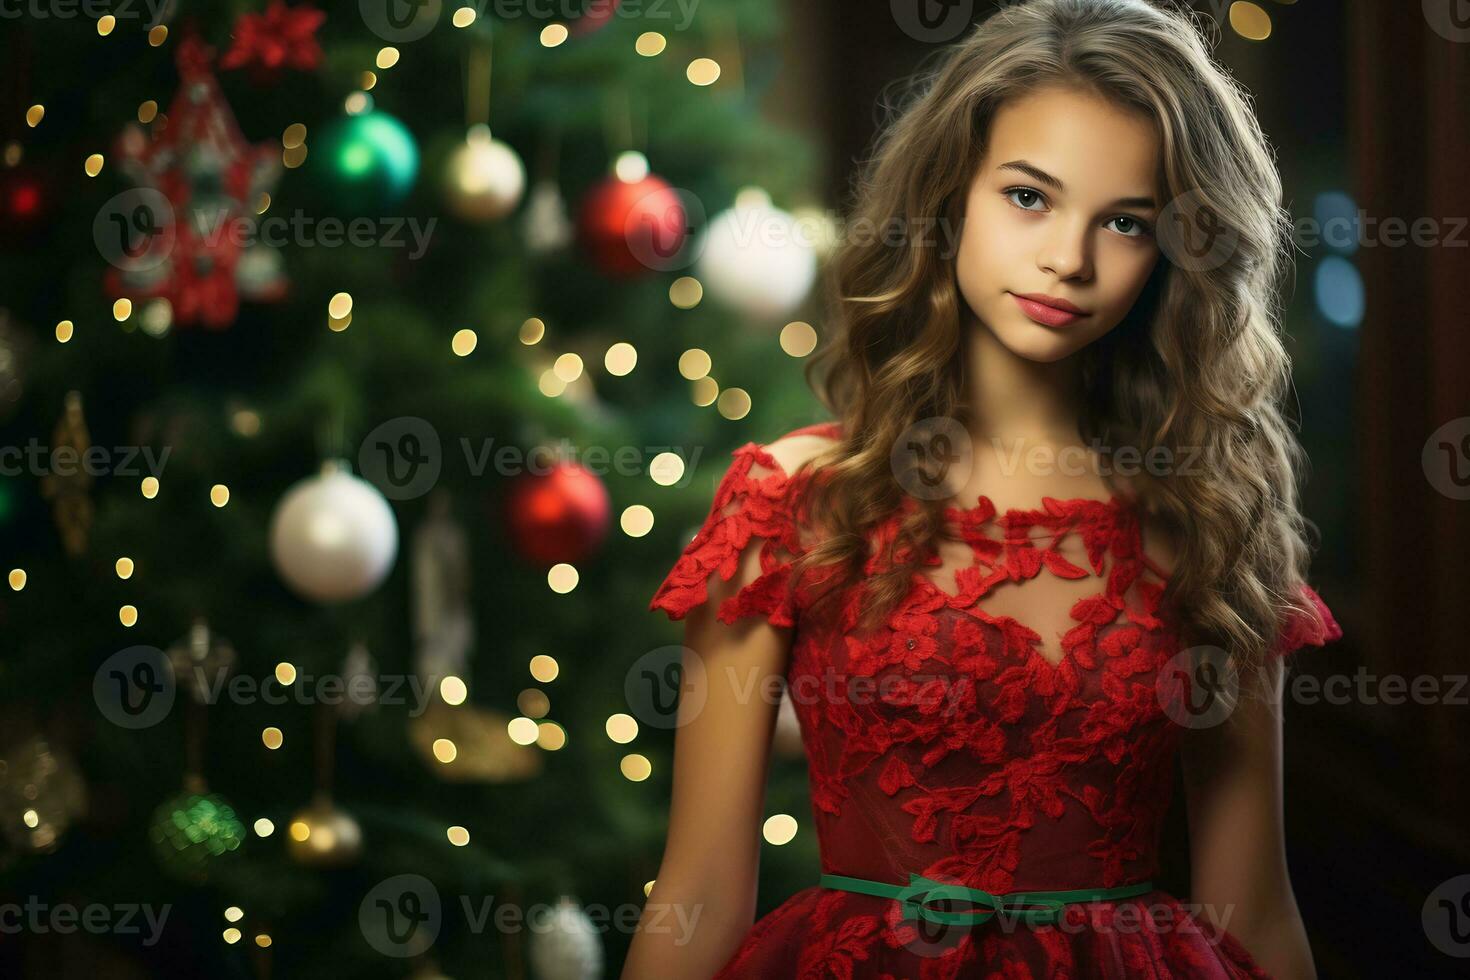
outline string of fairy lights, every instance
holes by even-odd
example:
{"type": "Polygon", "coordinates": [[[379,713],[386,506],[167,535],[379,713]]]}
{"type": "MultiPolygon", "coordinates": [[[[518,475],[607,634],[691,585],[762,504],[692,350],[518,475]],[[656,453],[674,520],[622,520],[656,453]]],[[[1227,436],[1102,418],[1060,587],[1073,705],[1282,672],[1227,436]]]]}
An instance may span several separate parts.
{"type": "MultiPolygon", "coordinates": [[[[714,408],[732,422],[746,417],[752,408],[750,392],[738,386],[723,387],[715,377],[713,357],[702,348],[690,348],[678,355],[677,368],[695,405],[714,408]]],[[[521,714],[507,724],[508,735],[517,745],[535,745],[553,752],[566,744],[565,728],[546,718],[550,700],[538,688],[526,688],[516,699],[521,714]]],[[[590,396],[590,377],[581,353],[566,351],[548,355],[539,366],[538,389],[545,397],[581,399],[590,396]]],[[[402,63],[402,51],[389,44],[376,51],[372,69],[362,71],[343,105],[349,115],[367,111],[380,76],[402,63]]],[[[111,310],[114,321],[125,324],[138,313],[139,327],[150,336],[163,336],[172,325],[167,300],[151,299],[137,309],[129,298],[114,299],[111,310]]],[[[1239,0],[1228,7],[1227,25],[1243,39],[1262,41],[1274,30],[1270,14],[1257,3],[1239,0]]],[[[806,357],[815,349],[819,337],[810,323],[798,320],[787,323],[778,333],[781,351],[794,358],[806,357]]],[[[639,354],[633,343],[617,340],[602,352],[602,367],[610,377],[627,377],[636,369],[639,354]]],[[[307,126],[292,122],[281,134],[281,160],[286,169],[301,167],[308,155],[307,126]]],[[[668,300],[675,309],[695,310],[704,298],[704,285],[694,276],[682,275],[668,286],[668,300]]],[[[704,55],[688,60],[683,73],[690,84],[706,88],[722,78],[721,61],[704,55]]],[[[643,537],[653,529],[654,513],[646,504],[632,504],[622,511],[618,524],[628,537],[643,537]]],[[[648,473],[656,485],[671,486],[683,479],[685,463],[676,453],[663,453],[654,459],[648,473]]],[[[352,324],[353,297],[339,290],[327,301],[328,329],[341,333],[352,324]]],[[[574,591],[580,579],[576,567],[563,561],[547,570],[547,586],[560,595],[574,591]]],[[[645,155],[629,150],[616,159],[613,170],[624,180],[635,181],[649,172],[645,155]]],[[[533,316],[522,322],[517,339],[526,347],[541,350],[551,332],[543,319],[533,316]]],[[[606,733],[615,743],[628,744],[637,736],[637,722],[621,712],[606,719],[606,733]]],[[[668,51],[668,39],[657,31],[638,34],[633,46],[637,56],[657,58],[668,51]]],[[[449,344],[453,356],[468,357],[477,350],[479,338],[473,327],[455,330],[449,344]]],[[[629,780],[640,781],[651,775],[651,762],[642,754],[630,753],[620,760],[620,769],[629,780]]],[[[549,683],[559,673],[555,659],[544,655],[532,659],[529,672],[538,683],[549,683]]],[[[548,50],[564,44],[571,35],[567,25],[553,22],[541,30],[538,41],[548,50]]],[[[468,693],[461,678],[445,678],[439,691],[447,704],[462,704],[468,693]]],[[[142,124],[167,125],[155,99],[139,104],[135,117],[142,124]]],[[[259,430],[259,415],[239,408],[232,419],[232,428],[245,435],[259,430]]],[[[97,178],[107,165],[104,153],[92,151],[81,162],[85,177],[97,178]]],[[[449,22],[457,29],[469,28],[478,19],[475,7],[463,6],[453,12],[449,22]]],[[[77,324],[71,319],[60,319],[53,330],[57,344],[68,344],[77,334],[77,324]]],[[[140,621],[138,607],[128,602],[117,609],[121,626],[134,629],[140,621]]],[[[46,106],[36,102],[25,110],[25,125],[36,130],[46,118],[46,106]]],[[[30,582],[26,568],[11,568],[6,579],[12,591],[22,592],[30,582]]],[[[448,766],[458,757],[454,743],[442,738],[435,746],[435,756],[448,766]]],[[[262,731],[262,742],[269,751],[284,745],[284,733],[273,725],[262,731]]],[[[145,499],[156,500],[162,488],[157,476],[144,477],[138,488],[145,499]]],[[[214,484],[208,493],[216,508],[227,507],[231,494],[226,484],[214,484]]],[[[113,565],[119,580],[131,580],[136,568],[133,558],[122,556],[113,565]]],[[[170,36],[166,24],[148,28],[148,45],[161,48],[170,36]]],[[[113,35],[118,21],[107,13],[96,20],[96,33],[103,38],[113,35]]],[[[12,166],[19,162],[24,148],[15,140],[4,148],[4,162],[12,166]]],[[[276,679],[285,685],[294,681],[295,668],[287,662],[276,665],[276,679]]],[[[451,842],[464,847],[470,836],[461,826],[449,829],[451,842]]],[[[272,204],[269,193],[262,193],[255,205],[256,214],[264,214],[272,204]]],[[[254,825],[259,836],[269,836],[275,829],[264,817],[254,825]]],[[[766,839],[779,843],[785,823],[767,828],[766,839]]],[[[752,187],[741,194],[764,193],[752,187]]]]}
{"type": "MultiPolygon", "coordinates": [[[[515,745],[558,751],[568,743],[566,727],[549,717],[552,701],[543,688],[557,680],[561,669],[555,657],[539,653],[526,665],[533,683],[516,696],[517,715],[504,724],[507,736],[515,745]]],[[[550,327],[535,315],[522,322],[516,337],[525,348],[545,353],[536,367],[538,391],[545,397],[580,400],[591,396],[590,375],[582,355],[574,351],[549,352],[550,327]]],[[[692,347],[679,354],[676,367],[694,405],[713,408],[729,421],[744,419],[753,407],[749,391],[737,386],[723,386],[716,378],[714,360],[707,350],[692,347]]],[[[156,296],[137,305],[122,296],[110,304],[113,321],[159,339],[174,326],[169,300],[156,296]]],[[[387,45],[376,52],[373,70],[363,70],[343,106],[349,115],[370,111],[379,77],[401,63],[402,52],[387,45]]],[[[223,911],[222,941],[232,946],[248,935],[262,951],[274,943],[266,925],[250,929],[244,909],[233,904],[223,911]]],[[[789,321],[779,332],[779,346],[790,357],[802,358],[814,351],[819,337],[810,322],[789,321]]],[[[309,155],[307,126],[298,122],[286,126],[280,138],[282,164],[287,170],[301,167],[309,155]]],[[[639,353],[632,342],[616,341],[607,346],[600,359],[607,376],[622,378],[634,373],[639,353]]],[[[701,306],[706,288],[696,276],[681,275],[668,286],[668,302],[676,309],[687,312],[701,306]]],[[[657,486],[673,486],[684,477],[685,461],[677,453],[665,452],[653,459],[648,474],[657,486]]],[[[654,510],[643,503],[624,508],[618,524],[630,539],[648,535],[654,526],[654,510]]],[[[710,87],[722,77],[721,61],[703,55],[689,60],[683,72],[691,86],[710,87]]],[[[353,296],[338,290],[327,300],[327,328],[336,334],[346,331],[352,323],[353,296]]],[[[605,719],[605,736],[618,746],[631,746],[640,733],[637,720],[620,711],[605,719]]],[[[790,842],[797,833],[797,819],[785,813],[769,816],[763,828],[764,839],[775,846],[790,842]]],[[[654,766],[645,754],[630,750],[618,759],[619,772],[632,783],[649,780],[654,766]]],[[[569,594],[579,585],[577,567],[561,561],[546,572],[547,585],[554,593],[569,594]]],[[[634,183],[650,171],[645,155],[630,150],[618,156],[613,168],[620,178],[634,183]]],[[[233,432],[246,437],[259,433],[262,418],[251,408],[235,407],[229,420],[233,432]]],[[[441,680],[437,692],[446,706],[464,705],[469,693],[464,679],[450,675],[441,680]]],[[[650,30],[637,36],[633,48],[640,57],[655,58],[669,50],[665,36],[650,30]]],[[[478,331],[466,326],[453,332],[449,346],[454,357],[468,357],[478,349],[478,331]]],[[[441,736],[432,742],[432,755],[441,766],[454,767],[462,758],[455,740],[441,736]]],[[[327,835],[331,829],[294,818],[285,829],[290,840],[305,845],[312,834],[327,835]]],[[[162,129],[169,121],[154,99],[139,103],[136,121],[162,129]]],[[[566,24],[552,23],[543,28],[538,39],[547,49],[559,47],[571,36],[566,24]]],[[[286,744],[287,734],[279,725],[267,725],[259,734],[264,751],[277,752],[286,744]]],[[[104,152],[90,152],[81,166],[86,178],[98,178],[108,165],[104,152]]],[[[274,665],[273,678],[285,689],[298,681],[297,666],[284,660],[274,665]]],[[[78,335],[77,321],[61,318],[54,327],[55,342],[66,346],[78,335]]],[[[133,557],[119,556],[112,567],[119,581],[130,581],[139,570],[133,557]]],[[[118,607],[118,622],[128,631],[139,626],[140,612],[132,602],[118,607]]],[[[453,847],[467,847],[472,837],[466,826],[446,826],[445,838],[453,847]]],[[[138,490],[146,500],[158,500],[164,488],[156,475],[142,478],[138,490]]],[[[218,482],[208,490],[212,506],[223,509],[230,504],[230,487],[218,482]]],[[[477,20],[474,7],[456,9],[450,20],[454,28],[467,28],[477,20]]],[[[27,570],[17,566],[8,573],[8,585],[19,594],[30,584],[27,570]]],[[[257,839],[276,835],[275,821],[261,815],[250,825],[257,839]]],[[[36,102],[25,113],[26,126],[37,130],[46,118],[46,106],[36,102]]],[[[801,219],[823,224],[829,246],[835,235],[830,219],[813,207],[801,219]]],[[[148,30],[148,44],[157,49],[169,39],[169,27],[158,24],[148,30]]],[[[14,140],[4,148],[4,163],[14,167],[23,156],[23,145],[14,140]]],[[[109,13],[96,20],[98,37],[114,35],[117,19],[109,13]]],[[[273,204],[269,192],[261,192],[251,210],[263,216],[273,204]]],[[[750,187],[741,196],[759,201],[765,192],[750,187]]],[[[731,79],[739,79],[738,55],[733,57],[731,79]]],[[[655,883],[649,880],[642,889],[647,896],[655,883]]],[[[330,849],[332,842],[311,842],[330,849]]]]}
{"type": "MultiPolygon", "coordinates": [[[[565,747],[569,736],[564,725],[550,718],[551,700],[545,689],[559,679],[561,669],[555,657],[539,653],[526,664],[532,682],[515,696],[518,714],[504,724],[512,743],[553,752],[565,747]]],[[[552,328],[539,316],[526,317],[516,334],[520,345],[541,355],[535,362],[538,390],[544,397],[583,400],[592,396],[590,372],[582,352],[551,350],[552,328]]],[[[694,405],[714,408],[725,420],[745,419],[753,407],[750,392],[738,386],[723,386],[716,376],[714,359],[708,351],[694,346],[679,353],[676,368],[694,405]]],[[[153,337],[165,336],[173,324],[167,299],[151,298],[136,306],[130,298],[120,296],[111,303],[112,320],[153,337]]],[[[402,63],[403,53],[391,44],[376,51],[372,67],[357,75],[357,88],[343,100],[348,116],[371,110],[371,95],[383,76],[402,63]]],[[[1272,17],[1259,3],[1238,0],[1228,7],[1226,22],[1233,32],[1245,40],[1264,41],[1273,33],[1272,17]]],[[[251,932],[253,945],[266,950],[273,942],[268,928],[247,929],[245,910],[235,904],[223,909],[222,941],[233,946],[251,932]]],[[[819,335],[810,323],[794,319],[779,330],[779,347],[790,357],[803,358],[815,351],[819,335]]],[[[282,166],[292,170],[303,166],[309,153],[307,126],[298,122],[286,126],[280,137],[282,166]]],[[[639,364],[635,344],[620,340],[607,345],[599,360],[609,377],[629,377],[639,364]]],[[[680,275],[668,285],[669,304],[680,312],[697,309],[705,299],[705,285],[694,275],[680,275]]],[[[656,486],[673,486],[684,478],[686,462],[677,453],[665,452],[654,458],[647,472],[656,486]]],[[[629,538],[641,538],[652,532],[655,516],[649,505],[629,504],[619,515],[619,527],[629,538]]],[[[682,72],[691,86],[708,87],[722,78],[722,61],[706,56],[690,58],[682,72]]],[[[641,732],[634,716],[618,711],[604,721],[605,736],[616,745],[631,747],[641,732]]],[[[327,328],[341,334],[351,326],[354,302],[349,291],[337,291],[327,301],[327,328]]],[[[777,812],[763,821],[762,838],[773,846],[788,844],[799,831],[796,817],[777,812]]],[[[618,759],[619,773],[631,782],[643,782],[651,777],[654,765],[644,753],[629,750],[618,759]]],[[[556,594],[569,594],[579,586],[578,568],[562,561],[546,571],[547,587],[556,594]]],[[[612,168],[623,181],[635,182],[650,172],[644,154],[630,150],[619,155],[612,168]]],[[[638,56],[652,59],[668,52],[668,38],[653,30],[638,35],[633,46],[638,56]]],[[[432,757],[445,768],[462,764],[461,748],[453,738],[439,737],[432,740],[432,757]]],[[[469,696],[464,679],[450,675],[439,682],[438,694],[446,706],[462,706],[469,696]]],[[[231,429],[246,438],[259,432],[262,420],[254,410],[237,406],[231,413],[231,429]]],[[[286,827],[286,835],[299,845],[332,832],[330,828],[294,818],[286,827]]],[[[479,347],[478,331],[461,327],[448,340],[454,357],[470,357],[479,347]]],[[[566,24],[552,23],[540,30],[539,41],[547,50],[559,47],[572,36],[566,24]]],[[[141,101],[136,111],[137,122],[162,127],[168,123],[155,100],[141,101]]],[[[266,752],[280,751],[288,736],[278,725],[267,725],[259,735],[266,752]]],[[[81,163],[86,178],[99,178],[108,163],[103,152],[90,152],[81,163]]],[[[284,688],[297,683],[298,669],[284,660],[274,665],[273,678],[284,688]]],[[[113,571],[119,581],[131,581],[138,570],[134,558],[124,555],[114,560],[113,571]]],[[[123,603],[117,610],[118,621],[125,630],[137,627],[141,617],[135,604],[123,603]]],[[[77,322],[62,318],[54,327],[55,342],[66,345],[77,336],[77,322]]],[[[458,824],[445,827],[445,839],[456,848],[470,845],[471,831],[458,824]]],[[[456,29],[469,28],[478,19],[475,7],[460,7],[449,20],[456,29]]],[[[10,568],[7,583],[18,594],[32,583],[25,567],[10,568]]],[[[46,106],[36,102],[25,110],[26,127],[37,130],[46,119],[46,106]]],[[[230,487],[218,482],[208,490],[212,506],[222,509],[230,504],[230,487]]],[[[0,156],[6,166],[17,166],[25,150],[19,141],[10,141],[0,156]]],[[[158,477],[146,476],[138,488],[146,500],[157,500],[162,490],[158,477]]],[[[274,837],[276,823],[261,815],[251,825],[256,838],[274,837]]],[[[96,20],[96,35],[105,38],[116,32],[116,17],[107,13],[96,20]]],[[[148,28],[148,45],[158,49],[170,38],[167,25],[148,28]]],[[[807,223],[827,221],[817,209],[799,209],[794,213],[807,223]]],[[[273,204],[269,192],[262,192],[252,209],[263,216],[273,204]]],[[[748,187],[740,197],[758,200],[765,192],[748,187]]],[[[828,221],[826,247],[831,245],[834,232],[828,221]]],[[[727,60],[737,78],[739,60],[727,60]]],[[[642,889],[647,896],[655,883],[649,880],[642,889]]]]}

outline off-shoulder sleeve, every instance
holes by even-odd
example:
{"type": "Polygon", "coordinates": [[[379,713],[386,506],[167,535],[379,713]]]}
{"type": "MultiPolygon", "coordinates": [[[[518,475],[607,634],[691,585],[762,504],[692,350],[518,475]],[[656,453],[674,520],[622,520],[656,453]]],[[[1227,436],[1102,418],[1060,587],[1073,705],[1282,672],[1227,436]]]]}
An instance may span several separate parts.
{"type": "Polygon", "coordinates": [[[1330,610],[1317,593],[1309,586],[1304,583],[1301,587],[1302,597],[1313,612],[1310,616],[1299,610],[1288,617],[1277,638],[1273,653],[1278,656],[1287,656],[1306,646],[1323,646],[1342,637],[1343,632],[1330,610]]]}
{"type": "Polygon", "coordinates": [[[797,547],[794,524],[789,510],[791,481],[778,462],[753,441],[733,451],[731,463],[717,487],[708,515],[654,594],[648,609],[663,609],[673,621],[682,619],[695,607],[707,601],[712,574],[727,583],[736,578],[735,590],[722,598],[716,613],[718,620],[729,624],[744,616],[760,616],[775,626],[794,627],[796,609],[790,578],[797,547]]]}

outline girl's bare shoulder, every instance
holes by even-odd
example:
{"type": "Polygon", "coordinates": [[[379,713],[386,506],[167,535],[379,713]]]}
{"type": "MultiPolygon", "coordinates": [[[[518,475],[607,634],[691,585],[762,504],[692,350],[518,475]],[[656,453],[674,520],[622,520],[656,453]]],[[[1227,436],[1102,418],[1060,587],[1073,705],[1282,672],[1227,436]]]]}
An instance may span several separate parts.
{"type": "Polygon", "coordinates": [[[838,443],[841,434],[840,428],[834,423],[803,427],[788,433],[762,447],[787,475],[794,474],[807,462],[815,459],[838,443]]]}

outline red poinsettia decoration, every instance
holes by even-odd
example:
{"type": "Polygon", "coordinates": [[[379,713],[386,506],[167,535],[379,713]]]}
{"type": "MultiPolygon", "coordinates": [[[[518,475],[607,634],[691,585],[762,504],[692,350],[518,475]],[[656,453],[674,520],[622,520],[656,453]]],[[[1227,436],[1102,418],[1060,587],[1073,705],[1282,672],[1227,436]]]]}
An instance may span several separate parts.
{"type": "Polygon", "coordinates": [[[233,44],[218,63],[221,69],[249,68],[253,79],[260,81],[272,80],[284,68],[306,71],[316,70],[321,64],[322,52],[315,35],[325,16],[324,12],[308,4],[289,7],[281,0],[272,0],[263,14],[241,14],[232,33],[233,44]]]}

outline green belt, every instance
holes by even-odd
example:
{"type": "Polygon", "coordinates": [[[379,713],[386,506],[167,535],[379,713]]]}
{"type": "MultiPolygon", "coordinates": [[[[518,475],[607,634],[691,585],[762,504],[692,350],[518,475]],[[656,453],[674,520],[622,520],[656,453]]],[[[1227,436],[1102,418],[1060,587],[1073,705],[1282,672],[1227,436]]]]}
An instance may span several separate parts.
{"type": "Polygon", "coordinates": [[[937,924],[960,925],[983,923],[1000,911],[1014,914],[1029,925],[1047,925],[1061,921],[1065,904],[1122,899],[1144,894],[1153,890],[1152,882],[1146,881],[1112,888],[1017,892],[997,896],[981,889],[942,883],[911,873],[908,886],[831,874],[821,874],[819,886],[898,900],[903,903],[907,917],[916,916],[937,924]],[[983,907],[984,911],[946,912],[928,907],[929,903],[946,899],[967,901],[983,907]],[[1022,906],[1041,906],[1035,909],[1022,906]]]}

